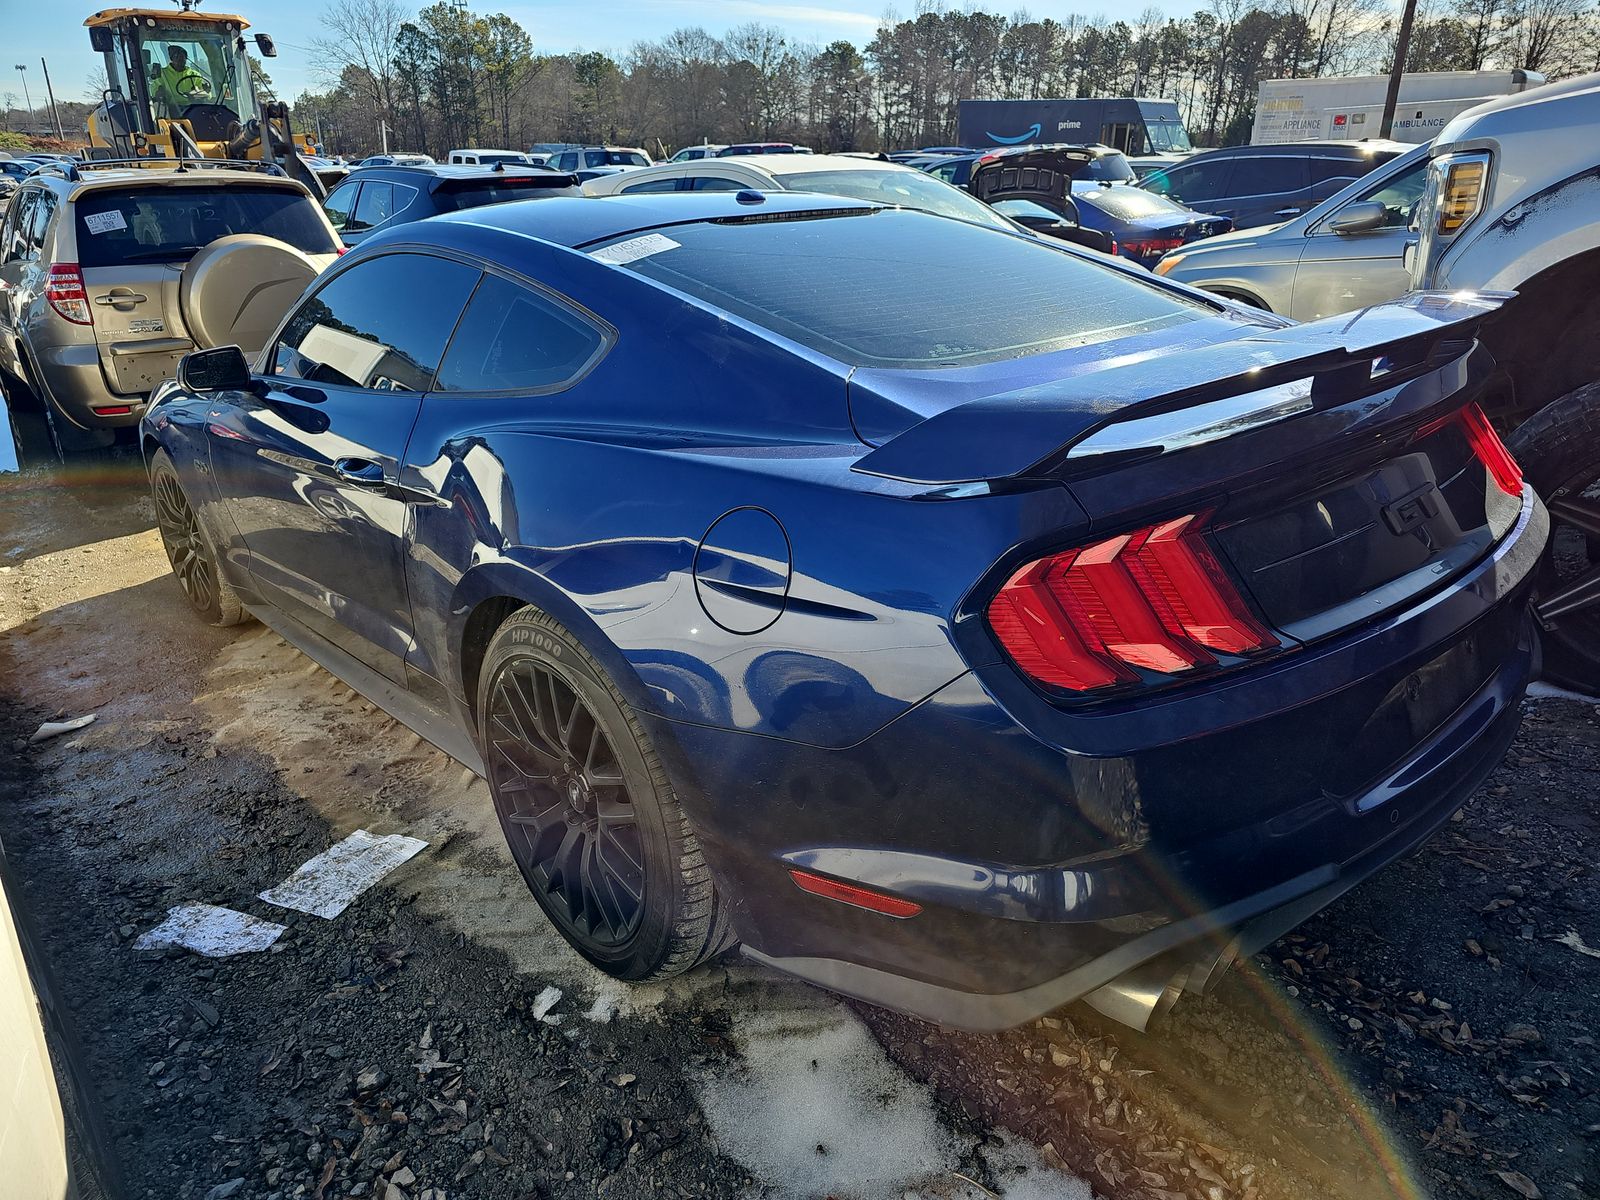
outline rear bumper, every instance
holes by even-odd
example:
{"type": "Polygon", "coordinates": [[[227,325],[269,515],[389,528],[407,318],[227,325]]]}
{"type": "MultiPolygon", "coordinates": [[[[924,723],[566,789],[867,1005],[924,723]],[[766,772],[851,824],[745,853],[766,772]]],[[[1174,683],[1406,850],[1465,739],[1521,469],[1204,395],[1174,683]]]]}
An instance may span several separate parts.
{"type": "Polygon", "coordinates": [[[35,353],[34,362],[47,393],[45,398],[55,410],[73,424],[88,430],[113,429],[137,425],[147,407],[148,395],[119,395],[110,391],[102,369],[99,345],[91,343],[46,348],[35,353]],[[101,413],[97,408],[128,408],[128,412],[117,414],[101,413]]]}
{"type": "Polygon", "coordinates": [[[1143,963],[1169,955],[1175,966],[1214,963],[1220,950],[1252,951],[1429,837],[1492,770],[1519,725],[1518,703],[1538,664],[1537,638],[1526,610],[1528,579],[1549,530],[1544,510],[1528,488],[1517,525],[1472,571],[1402,612],[1226,684],[1115,713],[1083,717],[1052,708],[1005,666],[979,667],[853,748],[830,750],[649,718],[724,891],[747,954],[819,984],[955,1026],[989,1030],[1015,1025],[1084,995],[1143,963]],[[918,901],[924,911],[902,921],[801,893],[787,875],[799,866],[918,901]]]}

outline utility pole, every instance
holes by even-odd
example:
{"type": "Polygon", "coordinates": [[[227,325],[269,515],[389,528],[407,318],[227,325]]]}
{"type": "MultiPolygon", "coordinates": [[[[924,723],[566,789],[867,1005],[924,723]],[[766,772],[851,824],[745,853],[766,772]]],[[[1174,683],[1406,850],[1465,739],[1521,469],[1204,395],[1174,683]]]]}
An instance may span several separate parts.
{"type": "Polygon", "coordinates": [[[388,154],[388,128],[386,120],[380,116],[381,153],[388,154]]]}
{"type": "Polygon", "coordinates": [[[59,140],[65,141],[65,137],[58,106],[55,99],[46,61],[41,55],[41,66],[46,84],[52,115],[59,140]]]}
{"type": "Polygon", "coordinates": [[[1409,53],[1409,48],[1418,0],[1406,0],[1396,46],[1395,55],[1389,78],[1380,132],[1380,138],[1387,139],[1391,137],[1394,117],[1402,78],[1409,53]]]}
{"type": "Polygon", "coordinates": [[[31,98],[26,82],[26,66],[23,64],[15,64],[15,68],[21,76],[24,90],[25,102],[27,106],[28,116],[31,120],[33,112],[31,102],[31,98]]]}

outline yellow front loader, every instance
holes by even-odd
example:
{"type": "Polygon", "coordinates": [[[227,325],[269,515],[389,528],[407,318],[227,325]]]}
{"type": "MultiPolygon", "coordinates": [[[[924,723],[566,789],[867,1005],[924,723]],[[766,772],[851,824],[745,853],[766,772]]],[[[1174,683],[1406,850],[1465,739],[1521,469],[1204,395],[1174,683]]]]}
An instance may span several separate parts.
{"type": "MultiPolygon", "coordinates": [[[[179,11],[123,8],[101,10],[85,20],[93,48],[104,57],[107,87],[87,123],[90,158],[126,160],[223,159],[275,162],[320,198],[326,194],[321,178],[301,157],[315,152],[309,137],[292,131],[287,104],[277,101],[262,103],[257,97],[244,35],[249,23],[237,15],[197,12],[198,0],[177,0],[179,11]]],[[[255,48],[265,58],[277,54],[270,36],[254,34],[255,48]]]]}

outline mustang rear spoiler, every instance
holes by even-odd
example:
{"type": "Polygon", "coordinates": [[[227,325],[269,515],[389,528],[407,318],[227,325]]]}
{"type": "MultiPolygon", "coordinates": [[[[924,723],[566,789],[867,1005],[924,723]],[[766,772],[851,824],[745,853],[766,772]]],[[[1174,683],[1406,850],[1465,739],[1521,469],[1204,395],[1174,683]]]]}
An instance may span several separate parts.
{"type": "Polygon", "coordinates": [[[1303,412],[1345,403],[1461,357],[1472,348],[1478,326],[1513,293],[1416,293],[1351,314],[1261,332],[1230,342],[1174,353],[967,402],[931,416],[866,454],[853,468],[861,472],[920,484],[949,485],[1060,475],[1063,465],[1088,469],[1106,454],[1159,453],[1230,435],[1303,412]]]}

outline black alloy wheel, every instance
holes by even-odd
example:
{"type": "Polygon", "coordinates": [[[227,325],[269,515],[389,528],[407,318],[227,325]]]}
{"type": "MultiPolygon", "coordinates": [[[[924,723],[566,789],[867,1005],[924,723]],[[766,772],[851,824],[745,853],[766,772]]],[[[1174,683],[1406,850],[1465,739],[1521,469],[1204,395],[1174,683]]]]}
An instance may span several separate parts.
{"type": "Polygon", "coordinates": [[[245,618],[245,611],[239,598],[219,568],[216,555],[190,502],[170,458],[165,450],[157,450],[151,460],[150,475],[157,526],[170,564],[187,600],[198,615],[211,624],[221,626],[237,624],[245,618]]]}
{"type": "Polygon", "coordinates": [[[730,924],[694,832],[648,734],[600,663],[566,627],[537,608],[525,607],[507,617],[490,640],[478,672],[476,687],[479,741],[497,814],[513,857],[540,908],[577,952],[610,975],[627,980],[661,979],[679,974],[727,949],[734,942],[730,924]]]}
{"type": "Polygon", "coordinates": [[[199,523],[175,475],[163,472],[153,480],[154,502],[158,525],[173,571],[191,604],[197,611],[205,612],[213,605],[216,595],[216,574],[201,537],[199,523]]]}
{"type": "Polygon", "coordinates": [[[592,710],[572,686],[541,662],[525,656],[504,663],[493,682],[486,719],[490,769],[514,851],[546,909],[566,936],[603,952],[624,947],[640,924],[646,878],[645,857],[632,797],[615,749],[592,710]]]}

